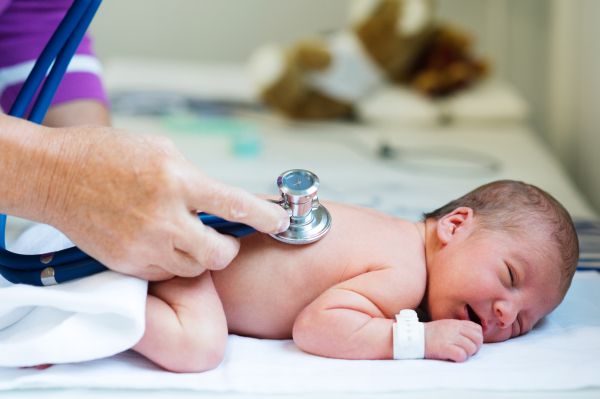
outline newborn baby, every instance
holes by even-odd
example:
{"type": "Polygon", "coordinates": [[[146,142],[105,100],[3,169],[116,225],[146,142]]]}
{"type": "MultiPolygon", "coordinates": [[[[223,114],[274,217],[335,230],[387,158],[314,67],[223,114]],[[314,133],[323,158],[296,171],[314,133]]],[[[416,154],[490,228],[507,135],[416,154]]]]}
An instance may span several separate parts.
{"type": "Polygon", "coordinates": [[[479,350],[483,342],[497,342],[528,333],[538,320],[555,309],[565,296],[579,259],[577,237],[569,214],[553,197],[534,186],[512,181],[498,181],[481,187],[433,212],[424,215],[424,221],[415,223],[369,209],[335,203],[324,203],[334,219],[331,229],[323,239],[310,245],[288,245],[261,233],[242,238],[240,253],[223,271],[207,271],[195,278],[179,278],[150,284],[146,312],[146,330],[143,338],[132,348],[167,370],[178,372],[198,372],[217,367],[225,353],[228,333],[267,339],[293,339],[297,346],[306,352],[321,356],[348,359],[393,359],[393,317],[404,309],[421,309],[433,320],[424,324],[425,358],[462,362],[479,350]]]}

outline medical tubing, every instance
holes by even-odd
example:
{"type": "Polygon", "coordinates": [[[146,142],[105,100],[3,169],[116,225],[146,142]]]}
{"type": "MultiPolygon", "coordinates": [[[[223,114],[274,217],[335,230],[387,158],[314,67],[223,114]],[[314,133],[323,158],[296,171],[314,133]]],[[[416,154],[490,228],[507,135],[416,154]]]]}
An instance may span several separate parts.
{"type": "MultiPolygon", "coordinates": [[[[24,255],[11,252],[5,249],[0,249],[0,265],[13,269],[22,270],[32,270],[43,269],[49,266],[55,267],[90,258],[88,255],[76,247],[73,247],[52,253],[31,255],[24,255]]],[[[235,222],[230,222],[210,214],[203,213],[199,213],[198,218],[204,224],[215,229],[220,233],[240,237],[256,232],[256,230],[246,225],[235,222]]]]}
{"type": "MultiPolygon", "coordinates": [[[[61,283],[79,278],[89,276],[109,269],[96,260],[90,257],[76,262],[53,267],[55,275],[54,276],[56,283],[61,283]]],[[[25,284],[37,286],[44,286],[41,277],[43,269],[31,270],[17,270],[2,266],[0,266],[0,274],[8,281],[14,284],[25,284]]]]}
{"type": "MultiPolygon", "coordinates": [[[[56,282],[60,283],[78,278],[85,277],[104,271],[108,269],[98,261],[92,258],[76,247],[54,252],[51,260],[48,261],[48,254],[36,255],[23,255],[0,249],[0,273],[5,279],[14,284],[18,283],[39,286],[43,286],[41,279],[41,272],[48,267],[53,267],[56,282]]],[[[254,228],[241,223],[227,221],[216,216],[200,212],[197,217],[206,225],[214,229],[219,233],[236,237],[242,237],[257,232],[254,228]]]]}
{"type": "Polygon", "coordinates": [[[108,270],[108,268],[95,259],[89,258],[83,260],[64,265],[59,266],[55,268],[55,279],[58,284],[79,278],[85,277],[108,270]]]}
{"type": "Polygon", "coordinates": [[[17,270],[0,265],[0,273],[2,277],[11,283],[16,284],[24,284],[38,286],[43,286],[41,279],[41,270],[29,270],[31,271],[17,270]]]}
{"type": "Polygon", "coordinates": [[[0,215],[0,248],[4,249],[6,248],[5,233],[6,229],[7,215],[1,214],[0,215]]]}
{"type": "Polygon", "coordinates": [[[209,214],[201,212],[199,214],[198,212],[198,217],[203,224],[208,225],[214,223],[218,223],[225,222],[226,220],[216,216],[209,214]]]}
{"type": "Polygon", "coordinates": [[[231,222],[216,216],[210,214],[204,213],[198,213],[198,216],[204,225],[208,226],[214,229],[221,234],[230,235],[237,238],[241,237],[257,232],[257,230],[251,227],[241,223],[237,222],[231,222]]]}
{"type": "Polygon", "coordinates": [[[52,68],[40,92],[28,118],[30,121],[38,124],[42,122],[60,83],[66,71],[68,66],[92,20],[102,1],[103,0],[91,0],[90,4],[60,51],[52,68]]]}
{"type": "Polygon", "coordinates": [[[73,247],[52,253],[31,255],[24,255],[11,252],[5,249],[0,249],[0,265],[14,269],[21,270],[29,270],[42,269],[49,266],[53,267],[81,260],[90,257],[77,247],[73,247]]]}
{"type": "Polygon", "coordinates": [[[35,94],[56,57],[68,39],[83,15],[88,8],[91,0],[75,0],[70,8],[43,50],[17,96],[9,112],[9,115],[21,118],[24,116],[35,94]]]}
{"type": "Polygon", "coordinates": [[[228,235],[239,238],[247,235],[252,234],[257,232],[257,230],[249,226],[239,223],[234,223],[228,222],[230,223],[215,224],[207,225],[214,229],[221,234],[228,235]]]}

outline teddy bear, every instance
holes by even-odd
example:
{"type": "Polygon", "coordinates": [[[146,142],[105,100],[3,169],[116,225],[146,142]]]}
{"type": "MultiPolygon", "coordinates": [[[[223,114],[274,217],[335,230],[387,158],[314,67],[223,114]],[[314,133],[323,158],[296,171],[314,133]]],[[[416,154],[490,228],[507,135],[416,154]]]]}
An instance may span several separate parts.
{"type": "Polygon", "coordinates": [[[355,103],[365,96],[390,83],[406,84],[429,96],[443,96],[468,85],[484,74],[486,68],[472,57],[468,56],[470,44],[466,36],[457,31],[437,24],[434,17],[435,5],[433,0],[354,0],[350,7],[348,28],[323,36],[307,38],[287,47],[272,44],[263,46],[254,52],[248,63],[249,75],[261,98],[266,104],[290,118],[297,119],[320,119],[353,116],[355,103]]]}

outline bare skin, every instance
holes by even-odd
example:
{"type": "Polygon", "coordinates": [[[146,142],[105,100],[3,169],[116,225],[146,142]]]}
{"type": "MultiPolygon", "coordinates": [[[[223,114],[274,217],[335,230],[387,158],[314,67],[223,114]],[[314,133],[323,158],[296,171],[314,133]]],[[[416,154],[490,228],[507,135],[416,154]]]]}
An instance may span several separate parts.
{"type": "Polygon", "coordinates": [[[42,123],[44,126],[60,128],[58,127],[65,127],[85,125],[106,126],[110,126],[111,124],[109,111],[104,104],[96,100],[82,99],[59,104],[54,106],[49,109],[42,123]]]}

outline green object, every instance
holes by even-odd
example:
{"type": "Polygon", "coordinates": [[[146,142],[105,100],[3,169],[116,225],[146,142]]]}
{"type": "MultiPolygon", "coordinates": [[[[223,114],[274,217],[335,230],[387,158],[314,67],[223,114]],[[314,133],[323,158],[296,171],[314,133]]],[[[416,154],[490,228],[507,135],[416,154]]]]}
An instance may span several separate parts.
{"type": "Polygon", "coordinates": [[[171,131],[203,135],[226,136],[231,140],[231,150],[233,155],[237,157],[256,157],[260,154],[262,147],[261,139],[258,126],[250,122],[234,118],[226,117],[201,117],[185,115],[178,116],[168,116],[164,118],[164,124],[167,129],[171,131]]]}

